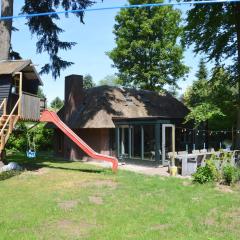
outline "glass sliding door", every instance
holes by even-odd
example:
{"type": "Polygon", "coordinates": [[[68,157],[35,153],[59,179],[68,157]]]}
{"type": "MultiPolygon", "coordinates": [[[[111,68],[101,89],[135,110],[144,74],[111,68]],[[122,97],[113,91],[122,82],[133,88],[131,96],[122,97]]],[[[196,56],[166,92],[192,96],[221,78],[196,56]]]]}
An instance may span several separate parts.
{"type": "Polygon", "coordinates": [[[143,126],[144,136],[144,160],[148,160],[155,161],[155,125],[145,125],[143,126]]]}
{"type": "Polygon", "coordinates": [[[129,155],[129,127],[127,126],[122,126],[120,127],[119,128],[119,141],[120,147],[119,145],[120,149],[120,156],[125,157],[129,155]]]}

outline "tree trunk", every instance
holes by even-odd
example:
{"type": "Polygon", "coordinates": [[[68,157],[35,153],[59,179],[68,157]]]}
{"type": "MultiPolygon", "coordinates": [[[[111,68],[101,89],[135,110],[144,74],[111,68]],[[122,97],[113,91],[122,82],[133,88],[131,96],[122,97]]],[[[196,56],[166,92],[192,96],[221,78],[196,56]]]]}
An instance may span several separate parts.
{"type": "MultiPolygon", "coordinates": [[[[236,126],[237,130],[240,130],[240,4],[238,3],[236,3],[234,8],[235,12],[236,23],[237,41],[237,56],[238,54],[237,63],[237,85],[238,93],[237,110],[237,124],[236,126]]],[[[236,133],[236,143],[235,145],[236,149],[240,149],[240,134],[236,133]]]]}
{"type": "MultiPolygon", "coordinates": [[[[12,24],[12,20],[7,20],[5,21],[0,21],[0,61],[9,59],[9,55],[11,44],[11,38],[12,24]]],[[[13,1],[15,0],[1,0],[1,16],[12,16],[13,14],[13,1]]]]}

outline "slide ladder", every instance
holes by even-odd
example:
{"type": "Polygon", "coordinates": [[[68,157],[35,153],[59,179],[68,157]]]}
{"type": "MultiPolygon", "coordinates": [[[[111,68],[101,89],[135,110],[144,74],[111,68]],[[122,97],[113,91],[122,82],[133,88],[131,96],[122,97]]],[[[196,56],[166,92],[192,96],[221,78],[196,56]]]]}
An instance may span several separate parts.
{"type": "Polygon", "coordinates": [[[112,169],[115,173],[117,171],[118,165],[118,160],[114,157],[109,156],[97,153],[89,146],[76,134],[64,123],[62,122],[55,112],[54,112],[46,110],[42,112],[40,119],[41,122],[51,122],[54,124],[67,136],[81,149],[90,157],[94,159],[102,161],[106,161],[112,163],[112,169]]]}

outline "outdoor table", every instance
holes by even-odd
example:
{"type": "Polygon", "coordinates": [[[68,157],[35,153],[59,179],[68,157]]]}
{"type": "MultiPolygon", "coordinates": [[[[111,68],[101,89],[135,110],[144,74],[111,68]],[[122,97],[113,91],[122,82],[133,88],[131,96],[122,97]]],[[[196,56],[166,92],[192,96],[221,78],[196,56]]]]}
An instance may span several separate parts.
{"type": "MultiPolygon", "coordinates": [[[[198,156],[202,156],[210,154],[214,154],[218,156],[219,158],[219,155],[223,152],[217,151],[219,152],[213,152],[199,153],[183,154],[177,155],[176,154],[175,159],[177,159],[181,162],[182,168],[182,176],[186,176],[191,175],[196,172],[198,166],[197,165],[197,158],[198,156]]],[[[232,152],[234,151],[228,150],[224,150],[224,152],[232,152]]]]}

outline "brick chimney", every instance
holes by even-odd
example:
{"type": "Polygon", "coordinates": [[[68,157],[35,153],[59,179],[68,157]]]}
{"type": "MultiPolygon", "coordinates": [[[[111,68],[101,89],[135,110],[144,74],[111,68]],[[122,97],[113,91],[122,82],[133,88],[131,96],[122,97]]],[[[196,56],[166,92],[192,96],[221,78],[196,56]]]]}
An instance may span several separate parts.
{"type": "Polygon", "coordinates": [[[83,99],[83,76],[81,75],[70,75],[65,77],[65,122],[68,124],[71,117],[77,109],[78,105],[79,106],[83,99]]]}

